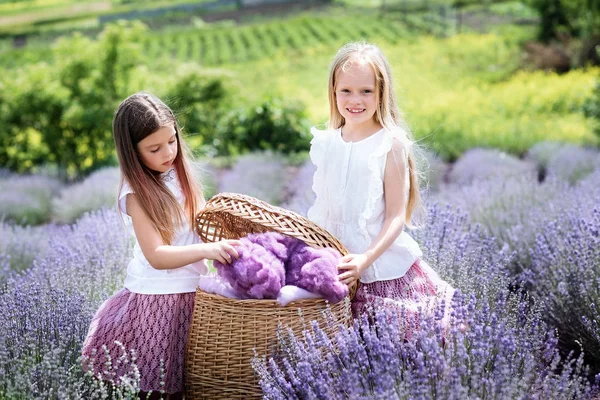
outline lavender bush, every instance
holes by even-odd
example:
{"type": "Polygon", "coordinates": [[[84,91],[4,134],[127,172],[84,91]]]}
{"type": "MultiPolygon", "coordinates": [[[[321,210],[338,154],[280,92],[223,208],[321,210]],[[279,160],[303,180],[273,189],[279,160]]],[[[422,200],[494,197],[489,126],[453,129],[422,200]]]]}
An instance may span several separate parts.
{"type": "Polygon", "coordinates": [[[440,192],[433,201],[450,204],[462,210],[468,210],[469,218],[472,222],[481,224],[487,235],[494,237],[501,248],[505,246],[512,251],[516,251],[516,257],[511,265],[511,274],[518,274],[529,262],[529,255],[521,250],[532,247],[537,234],[547,221],[557,218],[565,212],[570,206],[570,201],[567,195],[570,191],[569,185],[565,182],[549,179],[540,184],[528,177],[515,177],[509,180],[499,179],[481,180],[474,184],[463,186],[453,185],[440,192]]]}
{"type": "Polygon", "coordinates": [[[9,175],[4,177],[0,177],[0,218],[7,219],[23,225],[36,225],[50,220],[51,204],[51,199],[57,193],[61,186],[58,180],[46,176],[36,175],[21,176],[15,175],[9,175]]]}
{"type": "Polygon", "coordinates": [[[547,165],[547,175],[555,178],[564,180],[571,184],[574,184],[594,171],[595,169],[600,168],[600,154],[597,150],[583,148],[573,145],[564,145],[549,161],[547,165]]]}
{"type": "Polygon", "coordinates": [[[312,162],[308,160],[299,167],[297,167],[293,173],[293,178],[285,185],[285,199],[282,207],[288,209],[306,217],[308,210],[314,203],[316,197],[314,191],[312,190],[313,178],[316,168],[312,162]]]}
{"type": "Polygon", "coordinates": [[[45,258],[36,261],[33,266],[22,274],[22,279],[40,282],[44,282],[48,288],[59,287],[69,292],[81,294],[96,307],[100,305],[100,302],[122,287],[127,265],[131,256],[132,238],[124,229],[120,218],[115,210],[101,210],[92,213],[86,214],[74,225],[66,226],[57,226],[53,229],[45,258]]]}
{"type": "Polygon", "coordinates": [[[600,373],[600,340],[598,326],[600,321],[597,307],[600,303],[600,228],[600,204],[597,203],[590,216],[580,216],[587,214],[588,210],[580,213],[575,210],[565,221],[552,223],[538,235],[536,242],[531,251],[531,266],[526,272],[527,281],[531,287],[531,293],[544,304],[544,314],[549,322],[558,329],[561,341],[566,349],[583,347],[596,371],[600,373]]]}
{"type": "Polygon", "coordinates": [[[1,325],[0,341],[4,350],[0,355],[0,368],[2,379],[0,390],[0,397],[14,399],[54,399],[71,398],[75,399],[92,398],[90,391],[100,391],[94,387],[94,382],[82,369],[79,361],[81,346],[95,308],[83,295],[66,291],[56,287],[48,288],[38,282],[13,280],[8,282],[9,287],[13,285],[17,288],[4,291],[1,296],[0,312],[5,316],[1,325]]]}
{"type": "Polygon", "coordinates": [[[81,182],[69,186],[62,189],[57,197],[52,200],[52,212],[54,220],[61,223],[72,223],[80,217],[86,212],[115,206],[120,176],[120,172],[119,168],[113,167],[102,169],[93,173],[81,182]]]}
{"type": "Polygon", "coordinates": [[[0,269],[0,283],[9,276],[24,270],[32,266],[34,259],[44,257],[47,249],[49,237],[48,232],[48,227],[41,227],[22,226],[7,222],[0,222],[0,258],[5,260],[4,268],[0,269]]]}
{"type": "MultiPolygon", "coordinates": [[[[131,240],[126,234],[115,211],[101,211],[86,215],[73,226],[48,226],[50,240],[44,257],[37,258],[29,269],[8,278],[0,288],[0,312],[4,317],[0,322],[0,398],[23,399],[52,398],[109,398],[114,395],[123,398],[135,398],[136,388],[135,365],[131,365],[133,373],[121,388],[109,388],[85,373],[78,360],[83,342],[93,314],[101,302],[121,286],[131,247],[131,240]]],[[[115,362],[135,363],[127,354],[113,355],[115,362]]]]}
{"type": "Polygon", "coordinates": [[[549,163],[561,149],[563,144],[559,142],[550,142],[547,141],[534,144],[528,151],[526,155],[526,159],[533,161],[536,165],[538,171],[538,175],[542,181],[547,172],[547,168],[549,163]]]}
{"type": "Polygon", "coordinates": [[[467,185],[479,180],[492,178],[505,181],[515,177],[525,176],[532,179],[535,177],[535,165],[530,162],[520,160],[510,155],[495,149],[473,149],[464,153],[462,157],[452,166],[449,176],[450,182],[459,185],[467,185]]]}
{"type": "Polygon", "coordinates": [[[482,303],[487,302],[491,305],[499,293],[509,287],[512,281],[507,268],[514,256],[507,248],[501,250],[493,238],[488,237],[480,226],[469,222],[468,215],[447,205],[432,204],[427,211],[427,218],[422,228],[411,230],[410,234],[419,244],[423,252],[423,258],[440,276],[454,287],[465,293],[473,294],[482,303]]]}
{"type": "MultiPolygon", "coordinates": [[[[592,389],[583,377],[600,371],[600,202],[600,167],[592,171],[598,152],[550,143],[533,146],[525,162],[494,151],[475,150],[455,165],[447,183],[431,184],[427,218],[422,227],[408,232],[420,243],[426,261],[460,292],[454,300],[450,327],[442,331],[435,316],[424,316],[416,334],[404,341],[402,319],[389,318],[375,309],[375,324],[367,325],[364,320],[328,338],[319,328],[308,328],[300,339],[281,332],[279,339],[281,350],[272,360],[254,359],[266,398],[352,398],[583,399],[592,397],[592,389]],[[529,294],[509,291],[523,279],[529,294]],[[573,348],[585,352],[577,359],[565,357],[573,348]],[[543,182],[539,183],[536,169],[543,172],[543,182]]],[[[78,218],[74,225],[19,226],[13,222],[34,224],[48,219],[50,199],[62,188],[58,181],[42,176],[19,177],[0,171],[0,212],[9,218],[0,223],[0,331],[0,399],[23,399],[136,398],[138,389],[134,353],[111,354],[111,363],[131,365],[131,372],[118,388],[110,387],[86,373],[78,358],[91,317],[101,302],[121,286],[132,244],[114,210],[83,213],[68,202],[81,195],[81,203],[91,204],[81,190],[98,176],[63,190],[54,203],[64,205],[65,222],[78,218]]],[[[223,170],[214,190],[246,193],[304,214],[315,199],[311,189],[314,166],[308,160],[293,173],[283,158],[265,153],[241,157],[231,170],[223,170]]]]}
{"type": "Polygon", "coordinates": [[[538,317],[512,296],[504,294],[498,297],[494,308],[478,307],[476,299],[457,295],[454,300],[451,325],[445,333],[440,326],[441,310],[433,317],[422,317],[417,330],[408,341],[403,335],[402,318],[376,309],[369,322],[366,317],[356,322],[351,328],[339,327],[339,332],[330,338],[315,322],[299,339],[290,330],[280,333],[279,340],[280,351],[272,358],[254,357],[253,367],[259,378],[265,399],[407,399],[504,399],[511,398],[546,399],[587,399],[593,390],[581,374],[586,372],[581,358],[562,360],[556,347],[557,341],[538,317]]]}
{"type": "Polygon", "coordinates": [[[274,205],[280,204],[283,197],[283,190],[285,183],[288,178],[288,170],[282,156],[268,152],[256,153],[240,156],[232,169],[222,173],[218,189],[219,192],[235,192],[250,195],[274,205]]]}
{"type": "Polygon", "coordinates": [[[533,146],[527,153],[527,158],[536,163],[540,178],[544,178],[548,175],[556,178],[561,179],[573,184],[587,175],[600,166],[600,155],[598,151],[592,149],[582,148],[576,145],[556,142],[542,142],[533,146]]]}

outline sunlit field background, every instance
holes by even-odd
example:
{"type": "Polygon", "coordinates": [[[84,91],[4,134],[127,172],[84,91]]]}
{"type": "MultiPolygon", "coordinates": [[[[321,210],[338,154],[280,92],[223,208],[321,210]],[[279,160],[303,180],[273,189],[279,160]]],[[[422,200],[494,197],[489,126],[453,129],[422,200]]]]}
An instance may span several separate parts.
{"type": "Polygon", "coordinates": [[[255,365],[266,398],[378,398],[584,399],[598,397],[595,377],[600,371],[600,71],[597,47],[600,43],[600,6],[585,0],[422,0],[248,1],[38,0],[20,1],[0,0],[0,371],[0,399],[135,398],[138,389],[134,356],[126,349],[106,368],[113,371],[119,363],[131,365],[131,374],[115,389],[85,373],[78,359],[91,318],[101,302],[121,287],[133,243],[114,210],[119,177],[111,130],[112,114],[121,100],[140,89],[154,92],[175,110],[195,156],[206,198],[223,191],[248,194],[305,215],[314,198],[311,188],[314,169],[308,158],[311,126],[327,123],[327,69],[338,47],[349,41],[365,40],[379,44],[392,65],[400,105],[418,143],[423,192],[428,213],[422,226],[409,232],[422,246],[425,260],[461,292],[454,300],[452,324],[447,338],[429,322],[422,323],[413,341],[401,341],[402,326],[392,322],[385,331],[353,328],[337,341],[346,344],[333,351],[323,338],[309,343],[293,338],[277,363],[258,359],[255,365]]]}

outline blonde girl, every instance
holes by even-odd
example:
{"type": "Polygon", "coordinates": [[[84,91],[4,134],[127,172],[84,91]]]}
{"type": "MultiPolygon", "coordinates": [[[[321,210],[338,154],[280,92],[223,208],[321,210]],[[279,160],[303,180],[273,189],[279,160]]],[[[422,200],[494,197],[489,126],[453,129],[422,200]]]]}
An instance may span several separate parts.
{"type": "Polygon", "coordinates": [[[365,43],[349,43],[339,50],[332,63],[329,78],[329,97],[330,115],[327,130],[312,129],[310,157],[317,168],[313,180],[316,201],[308,213],[308,217],[338,237],[351,253],[341,259],[339,279],[347,285],[361,281],[351,309],[356,316],[367,310],[367,305],[380,304],[402,311],[408,316],[416,317],[419,309],[432,307],[442,297],[449,303],[454,291],[437,273],[421,259],[422,253],[418,245],[405,230],[422,208],[417,171],[413,153],[414,143],[397,105],[389,63],[377,46],[365,43]]]}

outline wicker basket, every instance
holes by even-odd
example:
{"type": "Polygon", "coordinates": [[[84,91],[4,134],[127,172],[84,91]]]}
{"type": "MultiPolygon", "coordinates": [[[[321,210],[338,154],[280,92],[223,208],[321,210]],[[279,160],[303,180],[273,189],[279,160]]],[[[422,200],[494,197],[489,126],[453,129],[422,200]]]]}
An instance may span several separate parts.
{"type": "MultiPolygon", "coordinates": [[[[196,293],[194,310],[188,338],[185,361],[186,399],[244,399],[261,398],[262,393],[250,364],[255,349],[258,355],[270,355],[277,346],[276,332],[279,324],[290,327],[298,334],[303,330],[304,321],[319,320],[326,331],[331,328],[325,322],[323,311],[329,308],[337,323],[349,324],[351,319],[347,300],[332,305],[321,299],[300,300],[283,307],[279,306],[275,300],[238,300],[207,293],[199,289],[196,293]],[[298,317],[301,308],[302,318],[298,317]]],[[[348,253],[342,244],[329,233],[296,213],[273,206],[249,196],[229,193],[222,193],[212,198],[197,216],[195,229],[205,243],[226,239],[238,239],[250,233],[275,231],[298,238],[314,247],[333,247],[343,255],[348,253]]],[[[351,289],[351,297],[356,288],[351,289]]]]}

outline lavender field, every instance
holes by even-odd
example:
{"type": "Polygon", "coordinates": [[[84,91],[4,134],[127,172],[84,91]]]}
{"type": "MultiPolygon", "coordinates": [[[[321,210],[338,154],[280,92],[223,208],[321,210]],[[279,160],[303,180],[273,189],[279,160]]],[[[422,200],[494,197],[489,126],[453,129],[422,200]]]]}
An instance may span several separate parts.
{"type": "MultiPolygon", "coordinates": [[[[598,150],[547,142],[534,145],[522,159],[491,149],[472,149],[450,166],[427,152],[423,158],[423,168],[429,172],[424,190],[428,213],[422,227],[409,232],[422,246],[425,260],[461,292],[453,300],[450,328],[443,333],[436,322],[442,312],[423,320],[413,337],[404,340],[402,322],[377,312],[372,325],[360,320],[350,329],[340,329],[336,337],[328,337],[317,327],[308,328],[300,339],[282,331],[279,338],[281,352],[277,359],[256,358],[252,361],[267,399],[586,399],[598,397],[596,375],[600,373],[600,157],[598,150]]],[[[49,175],[23,176],[0,172],[0,266],[0,399],[73,399],[136,398],[138,377],[135,366],[135,353],[111,354],[110,371],[117,363],[131,364],[131,372],[118,388],[110,388],[84,372],[78,357],[91,317],[102,301],[121,287],[132,245],[114,209],[119,170],[108,168],[95,173],[79,183],[67,185],[49,175]]],[[[313,167],[309,162],[291,164],[286,158],[267,152],[239,157],[230,169],[203,166],[206,193],[229,191],[249,194],[305,215],[314,198],[311,188],[313,167]]]]}

